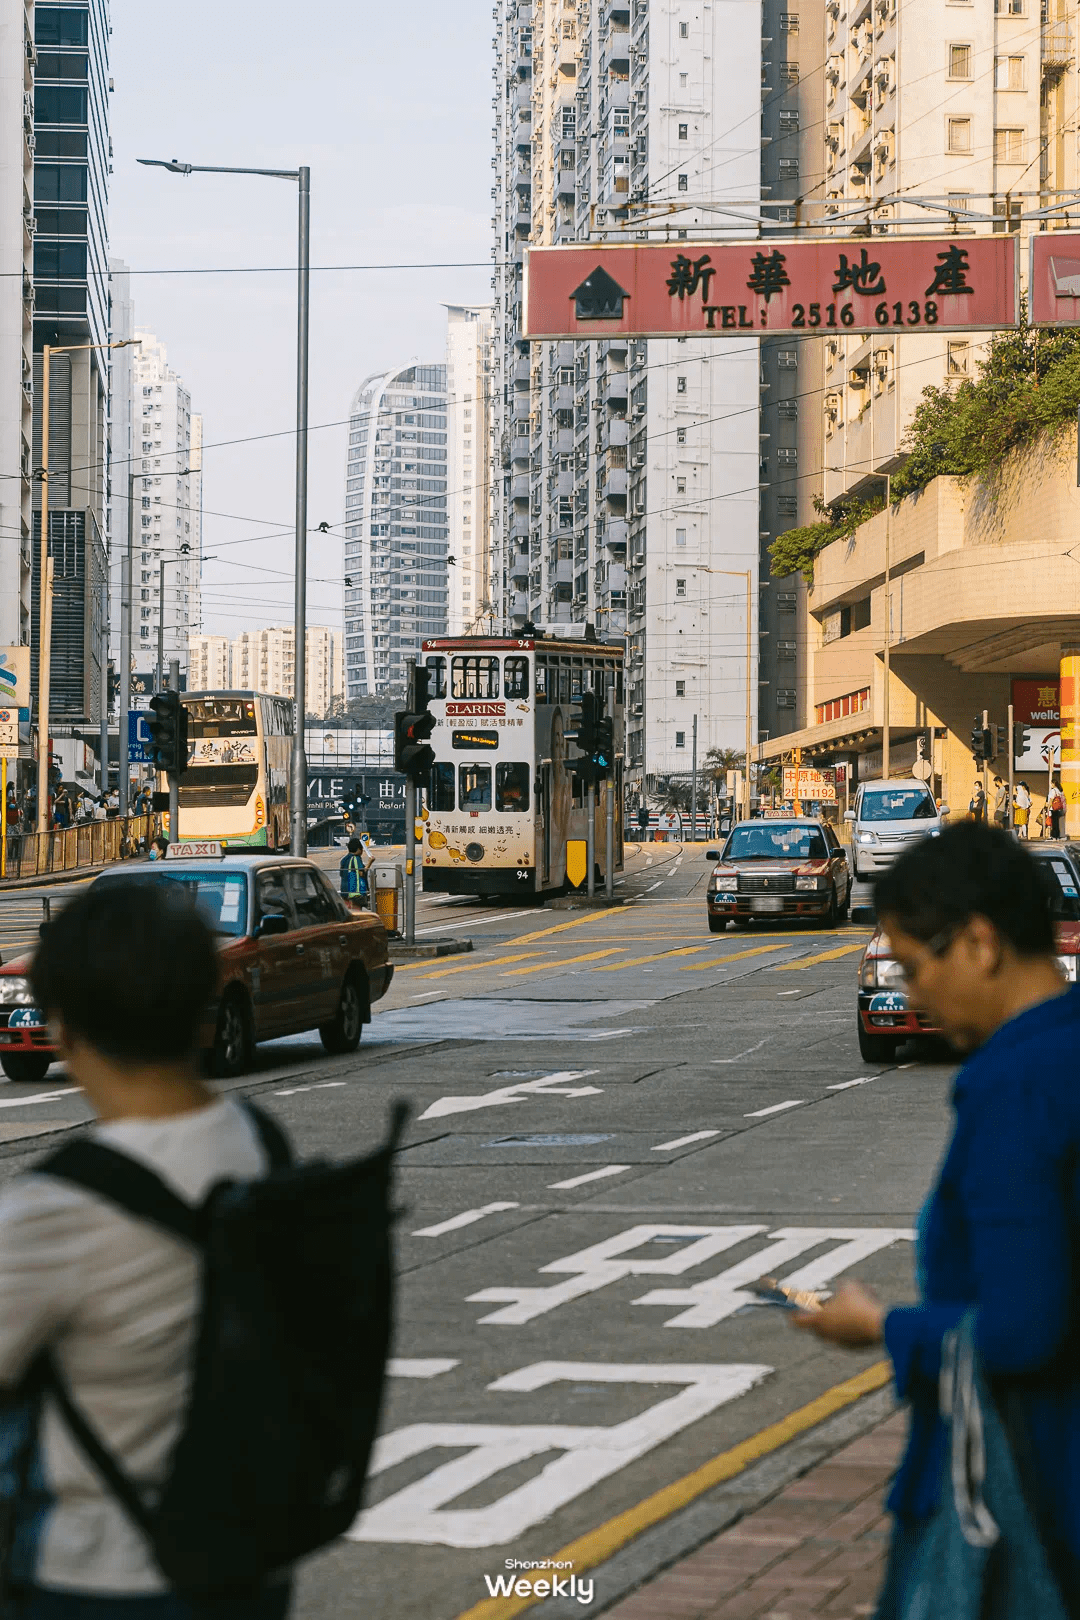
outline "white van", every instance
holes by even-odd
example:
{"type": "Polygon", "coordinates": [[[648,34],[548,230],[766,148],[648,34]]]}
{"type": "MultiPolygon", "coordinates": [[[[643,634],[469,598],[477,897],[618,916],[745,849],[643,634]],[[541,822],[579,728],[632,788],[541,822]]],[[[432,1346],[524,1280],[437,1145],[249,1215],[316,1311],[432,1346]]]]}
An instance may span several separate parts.
{"type": "Polygon", "coordinates": [[[896,780],[872,781],[859,787],[854,808],[846,812],[845,820],[853,823],[852,860],[856,880],[870,880],[888,867],[907,844],[927,836],[937,836],[943,827],[950,808],[945,804],[939,808],[928,788],[914,777],[896,780]]]}

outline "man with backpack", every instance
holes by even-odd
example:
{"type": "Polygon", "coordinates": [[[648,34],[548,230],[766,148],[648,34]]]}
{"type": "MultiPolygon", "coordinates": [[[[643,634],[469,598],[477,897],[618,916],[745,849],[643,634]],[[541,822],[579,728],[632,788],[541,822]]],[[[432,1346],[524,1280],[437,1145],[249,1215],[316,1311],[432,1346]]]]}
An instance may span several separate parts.
{"type": "Polygon", "coordinates": [[[208,1090],[198,1068],[200,1034],[219,987],[214,937],[180,885],[131,876],[99,880],[46,928],[31,968],[31,988],[55,1030],[66,1069],[98,1115],[97,1124],[0,1191],[0,1489],[14,1511],[0,1513],[1,1598],[17,1593],[21,1620],[279,1620],[288,1610],[292,1563],[347,1529],[357,1510],[374,1429],[389,1329],[387,1186],[390,1148],[354,1164],[296,1166],[279,1127],[252,1107],[208,1090]],[[342,1232],[325,1264],[311,1233],[342,1232]]]}

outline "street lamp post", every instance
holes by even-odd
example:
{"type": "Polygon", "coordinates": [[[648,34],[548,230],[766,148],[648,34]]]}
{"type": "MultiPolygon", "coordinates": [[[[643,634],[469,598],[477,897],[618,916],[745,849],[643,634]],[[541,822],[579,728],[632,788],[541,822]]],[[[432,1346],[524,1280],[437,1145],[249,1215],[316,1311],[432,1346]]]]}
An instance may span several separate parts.
{"type": "MultiPolygon", "coordinates": [[[[110,343],[44,346],[42,374],[41,463],[40,467],[41,493],[39,524],[40,566],[39,591],[38,734],[37,806],[37,831],[48,832],[48,812],[49,712],[51,692],[51,645],[53,577],[49,553],[49,462],[51,357],[55,354],[117,349],[139,343],[141,339],[125,339],[110,343]]],[[[101,763],[103,794],[107,786],[107,756],[101,763]]],[[[107,659],[100,678],[108,685],[107,659]]]]}
{"type": "Polygon", "coordinates": [[[294,599],[294,672],[295,726],[291,765],[290,804],[290,846],[293,856],[306,854],[307,798],[307,771],[304,731],[306,708],[306,596],[307,530],[309,299],[310,281],[310,167],[287,170],[194,165],[173,160],[138,159],[142,165],[162,167],[177,174],[208,173],[265,176],[298,182],[299,205],[298,224],[298,317],[294,599]]]}

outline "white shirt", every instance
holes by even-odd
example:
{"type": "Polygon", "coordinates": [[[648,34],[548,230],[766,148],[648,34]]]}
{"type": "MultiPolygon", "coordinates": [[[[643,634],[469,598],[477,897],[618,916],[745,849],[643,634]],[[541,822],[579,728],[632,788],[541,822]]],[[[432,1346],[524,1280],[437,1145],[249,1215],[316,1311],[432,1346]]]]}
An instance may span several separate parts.
{"type": "MultiPolygon", "coordinates": [[[[76,1405],[131,1478],[146,1488],[161,1483],[186,1401],[198,1302],[198,1257],[188,1245],[70,1183],[31,1173],[17,1177],[0,1192],[0,1385],[15,1385],[39,1348],[48,1344],[76,1405]]],[[[142,1534],[103,1486],[49,1400],[45,1401],[38,1458],[53,1502],[41,1532],[33,1579],[42,1587],[90,1593],[151,1594],[167,1590],[142,1534]]],[[[149,1165],[180,1197],[197,1204],[221,1177],[249,1179],[266,1173],[266,1158],[253,1123],[237,1103],[222,1101],[167,1120],[119,1120],[94,1127],[90,1136],[149,1165]]]]}

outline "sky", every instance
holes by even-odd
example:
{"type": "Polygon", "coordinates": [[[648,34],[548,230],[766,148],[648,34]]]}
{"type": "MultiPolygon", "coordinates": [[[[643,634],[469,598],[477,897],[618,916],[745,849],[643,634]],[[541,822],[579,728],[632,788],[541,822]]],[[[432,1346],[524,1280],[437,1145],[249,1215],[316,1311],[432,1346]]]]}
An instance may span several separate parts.
{"type": "MultiPolygon", "coordinates": [[[[309,534],[309,624],[341,623],[345,448],[350,400],[367,374],[445,357],[445,304],[490,301],[493,22],[489,0],[410,0],[409,6],[330,0],[302,7],[293,0],[191,0],[175,8],[112,0],[112,179],[109,250],[137,272],[296,265],[296,184],[262,177],[178,175],[136,164],[137,157],[312,171],[309,530],[330,522],[331,535],[309,534]],[[317,266],[406,264],[471,266],[366,272],[318,271],[317,266]]],[[[296,274],[133,274],[135,321],[160,337],[205,423],[203,630],[233,635],[265,624],[291,622],[296,398],[296,274]]]]}

